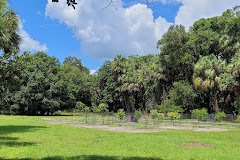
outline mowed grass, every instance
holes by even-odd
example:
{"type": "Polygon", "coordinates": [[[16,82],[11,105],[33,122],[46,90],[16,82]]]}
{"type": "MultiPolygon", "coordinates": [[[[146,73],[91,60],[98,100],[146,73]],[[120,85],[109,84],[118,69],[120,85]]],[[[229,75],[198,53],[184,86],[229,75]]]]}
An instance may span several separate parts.
{"type": "Polygon", "coordinates": [[[240,159],[240,131],[238,130],[223,132],[214,132],[214,133],[179,130],[174,130],[155,133],[122,133],[92,129],[71,127],[66,125],[53,125],[45,123],[42,117],[12,116],[0,116],[0,159],[16,159],[29,160],[33,159],[56,160],[73,160],[77,159],[88,160],[116,160],[120,159],[127,160],[146,160],[150,159],[157,160],[163,160],[167,159],[178,160],[184,159],[195,160],[193,159],[200,160],[214,159],[221,160],[236,160],[240,159]],[[194,142],[207,143],[212,145],[212,147],[196,147],[184,146],[183,144],[188,142],[194,142]]]}

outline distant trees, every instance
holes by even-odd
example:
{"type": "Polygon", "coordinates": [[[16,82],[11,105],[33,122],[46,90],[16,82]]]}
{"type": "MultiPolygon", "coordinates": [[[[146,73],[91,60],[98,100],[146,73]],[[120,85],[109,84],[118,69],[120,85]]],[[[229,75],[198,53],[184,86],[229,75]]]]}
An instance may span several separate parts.
{"type": "Polygon", "coordinates": [[[177,117],[179,112],[191,113],[193,109],[200,109],[205,107],[209,113],[223,112],[238,114],[240,106],[240,40],[239,36],[240,24],[240,17],[239,6],[229,9],[220,16],[206,19],[199,19],[190,29],[188,33],[182,25],[172,25],[157,43],[157,47],[160,48],[160,53],[155,55],[135,56],[124,57],[119,55],[115,57],[112,61],[106,61],[94,75],[90,75],[89,69],[82,64],[81,60],[74,57],[67,57],[62,65],[55,57],[50,57],[46,53],[40,52],[33,54],[26,52],[21,55],[17,54],[21,39],[17,33],[19,20],[15,12],[7,8],[7,4],[5,0],[0,0],[0,50],[4,52],[0,57],[0,106],[2,111],[19,114],[36,115],[49,115],[59,110],[84,110],[86,114],[95,108],[104,116],[107,111],[120,112],[121,116],[126,112],[127,119],[131,121],[136,121],[136,116],[145,113],[149,113],[156,118],[160,112],[170,116],[177,117]]]}
{"type": "MultiPolygon", "coordinates": [[[[1,106],[2,110],[7,110],[13,113],[21,114],[34,115],[49,115],[59,110],[68,109],[73,109],[78,101],[80,101],[90,105],[91,99],[90,91],[91,87],[90,73],[87,69],[83,67],[79,60],[75,59],[81,67],[77,67],[72,64],[65,63],[62,67],[60,63],[55,57],[49,57],[46,53],[38,52],[32,55],[26,52],[23,55],[19,56],[16,55],[14,59],[16,59],[15,65],[18,65],[17,71],[13,76],[13,80],[8,80],[6,84],[8,88],[7,90],[2,87],[4,90],[1,95],[1,106]],[[9,83],[14,80],[14,83],[9,83]]],[[[13,69],[8,72],[13,72],[13,69]]]]}

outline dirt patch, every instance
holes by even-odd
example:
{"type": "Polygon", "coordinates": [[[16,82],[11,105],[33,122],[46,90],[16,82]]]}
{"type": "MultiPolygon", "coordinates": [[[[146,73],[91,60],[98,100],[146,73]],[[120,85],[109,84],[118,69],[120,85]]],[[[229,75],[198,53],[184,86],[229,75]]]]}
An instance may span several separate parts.
{"type": "Polygon", "coordinates": [[[123,126],[112,126],[108,125],[90,124],[83,124],[69,120],[57,120],[45,118],[42,119],[46,120],[44,121],[50,124],[66,124],[71,126],[76,127],[90,128],[103,130],[110,131],[122,132],[133,133],[140,133],[157,132],[166,131],[166,129],[141,129],[133,127],[123,126]]]}
{"type": "Polygon", "coordinates": [[[195,130],[195,131],[199,131],[210,132],[219,132],[228,131],[228,129],[214,128],[198,128],[196,129],[195,130]]]}
{"type": "Polygon", "coordinates": [[[219,132],[228,131],[228,129],[216,128],[196,128],[185,126],[160,126],[160,128],[165,129],[181,130],[192,130],[196,131],[209,132],[219,132]]]}
{"type": "Polygon", "coordinates": [[[46,122],[50,124],[64,124],[69,125],[75,127],[91,128],[96,129],[104,130],[109,131],[124,132],[131,133],[139,133],[156,132],[160,132],[170,130],[190,130],[208,132],[217,132],[228,131],[227,129],[215,128],[194,128],[186,126],[169,126],[165,125],[163,126],[159,126],[159,128],[151,129],[144,128],[142,129],[134,127],[126,126],[117,126],[109,125],[91,124],[86,124],[80,123],[76,121],[70,120],[62,120],[46,118],[43,118],[45,122],[46,122]]]}
{"type": "Polygon", "coordinates": [[[185,146],[196,147],[212,147],[213,145],[206,143],[193,142],[189,142],[187,143],[181,144],[181,146],[185,146]]]}

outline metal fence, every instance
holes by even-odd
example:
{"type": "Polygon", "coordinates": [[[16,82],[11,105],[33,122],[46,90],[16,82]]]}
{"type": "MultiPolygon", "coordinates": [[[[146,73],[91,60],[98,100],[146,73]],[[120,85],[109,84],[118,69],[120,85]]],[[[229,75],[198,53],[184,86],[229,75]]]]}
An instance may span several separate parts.
{"type": "MultiPolygon", "coordinates": [[[[189,113],[182,113],[181,115],[181,119],[196,119],[198,118],[194,115],[189,113]]],[[[224,120],[231,122],[236,120],[237,119],[237,115],[231,114],[226,114],[226,119],[224,120]]],[[[208,114],[208,120],[214,120],[215,118],[215,114],[208,114]]]]}

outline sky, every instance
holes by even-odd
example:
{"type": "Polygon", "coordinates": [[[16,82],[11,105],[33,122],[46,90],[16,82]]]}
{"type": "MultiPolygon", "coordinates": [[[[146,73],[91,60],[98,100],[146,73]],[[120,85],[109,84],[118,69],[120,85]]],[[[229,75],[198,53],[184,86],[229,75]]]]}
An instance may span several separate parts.
{"type": "Polygon", "coordinates": [[[59,3],[52,3],[52,0],[9,0],[10,7],[16,11],[20,18],[20,28],[19,33],[23,40],[20,47],[21,52],[28,51],[35,53],[38,51],[44,51],[50,56],[55,56],[62,63],[67,56],[74,56],[82,60],[83,64],[90,69],[92,74],[103,64],[105,60],[112,60],[115,56],[120,54],[124,56],[154,54],[161,52],[156,47],[157,42],[168,29],[171,24],[181,24],[185,26],[187,30],[192,26],[194,22],[202,18],[208,18],[221,15],[225,10],[233,8],[236,5],[240,5],[240,0],[150,0],[151,3],[147,6],[145,0],[119,0],[112,6],[105,8],[108,4],[108,0],[76,0],[77,4],[75,9],[66,5],[66,0],[59,0],[59,3]]]}

